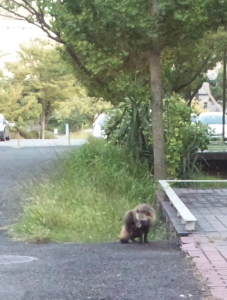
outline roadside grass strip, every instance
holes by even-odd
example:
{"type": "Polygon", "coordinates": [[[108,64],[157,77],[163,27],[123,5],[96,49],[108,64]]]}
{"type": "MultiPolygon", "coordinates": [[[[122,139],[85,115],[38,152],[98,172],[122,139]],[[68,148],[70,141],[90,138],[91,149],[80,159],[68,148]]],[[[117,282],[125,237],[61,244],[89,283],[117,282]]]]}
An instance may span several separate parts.
{"type": "MultiPolygon", "coordinates": [[[[37,178],[33,178],[30,183],[24,187],[27,196],[24,205],[24,209],[16,224],[13,225],[10,230],[15,239],[25,240],[40,243],[49,241],[62,242],[92,242],[117,241],[125,212],[141,202],[148,202],[155,205],[153,175],[147,171],[147,167],[141,163],[136,163],[132,156],[121,148],[114,146],[103,140],[90,140],[89,144],[84,145],[80,148],[67,154],[63,157],[59,157],[55,163],[55,167],[48,172],[43,181],[37,178]]],[[[164,228],[159,219],[150,234],[150,239],[163,239],[165,236],[164,228]]]]}

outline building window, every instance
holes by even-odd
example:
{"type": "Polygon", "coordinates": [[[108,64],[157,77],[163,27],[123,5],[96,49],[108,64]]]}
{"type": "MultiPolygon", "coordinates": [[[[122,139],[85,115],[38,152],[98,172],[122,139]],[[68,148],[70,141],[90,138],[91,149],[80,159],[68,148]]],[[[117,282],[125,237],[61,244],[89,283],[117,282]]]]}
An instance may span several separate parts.
{"type": "Polygon", "coordinates": [[[207,106],[207,102],[204,102],[203,109],[207,109],[208,105],[207,106]]]}

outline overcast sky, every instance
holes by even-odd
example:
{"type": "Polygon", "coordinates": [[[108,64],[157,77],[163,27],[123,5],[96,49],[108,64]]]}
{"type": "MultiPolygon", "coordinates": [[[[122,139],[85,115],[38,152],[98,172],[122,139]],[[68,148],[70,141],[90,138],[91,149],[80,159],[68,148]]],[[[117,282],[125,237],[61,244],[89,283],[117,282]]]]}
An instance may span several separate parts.
{"type": "Polygon", "coordinates": [[[30,39],[39,38],[46,38],[46,34],[42,30],[35,26],[25,21],[16,20],[5,18],[0,16],[0,54],[4,54],[4,57],[0,58],[0,68],[3,68],[4,62],[15,61],[16,59],[16,53],[19,49],[20,44],[28,43],[30,39]]]}

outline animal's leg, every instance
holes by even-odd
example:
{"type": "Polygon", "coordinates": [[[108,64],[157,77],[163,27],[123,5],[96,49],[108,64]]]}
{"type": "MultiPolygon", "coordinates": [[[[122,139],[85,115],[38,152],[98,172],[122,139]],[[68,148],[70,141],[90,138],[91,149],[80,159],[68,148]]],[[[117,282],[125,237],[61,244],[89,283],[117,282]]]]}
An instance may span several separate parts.
{"type": "Polygon", "coordinates": [[[147,236],[149,232],[149,228],[145,230],[144,235],[144,243],[149,243],[147,239],[147,236]]]}
{"type": "Polygon", "coordinates": [[[142,235],[142,233],[139,237],[139,243],[142,243],[143,242],[142,235]]]}

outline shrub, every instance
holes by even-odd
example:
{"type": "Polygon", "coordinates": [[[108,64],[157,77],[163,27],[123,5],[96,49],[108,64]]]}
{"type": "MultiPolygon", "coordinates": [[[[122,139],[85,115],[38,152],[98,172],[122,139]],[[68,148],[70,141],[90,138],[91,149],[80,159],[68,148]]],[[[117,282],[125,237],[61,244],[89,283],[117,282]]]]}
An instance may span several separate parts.
{"type": "Polygon", "coordinates": [[[38,131],[29,131],[29,132],[21,128],[18,128],[18,129],[20,136],[24,138],[25,139],[35,139],[39,138],[39,134],[38,131]]]}
{"type": "MultiPolygon", "coordinates": [[[[198,124],[192,124],[190,120],[192,111],[187,105],[185,101],[178,95],[175,94],[168,98],[164,99],[164,119],[165,149],[167,162],[168,176],[172,178],[178,177],[181,178],[190,178],[194,172],[198,170],[196,166],[196,154],[198,150],[206,150],[209,143],[208,132],[208,127],[198,124]]],[[[115,110],[110,116],[106,129],[109,140],[115,144],[122,145],[127,148],[136,160],[147,161],[150,169],[152,169],[153,163],[152,127],[151,113],[148,102],[139,102],[132,98],[128,98],[122,103],[119,109],[115,110]]]]}
{"type": "Polygon", "coordinates": [[[172,97],[164,99],[164,105],[165,111],[164,115],[165,133],[165,142],[166,152],[168,171],[169,176],[173,178],[177,177],[184,178],[190,178],[195,171],[198,171],[196,164],[197,157],[196,154],[199,149],[202,151],[208,148],[209,142],[208,131],[208,127],[201,124],[196,123],[192,124],[190,121],[191,112],[191,108],[187,106],[186,102],[178,95],[173,95],[172,97]]]}
{"type": "MultiPolygon", "coordinates": [[[[16,130],[20,130],[19,131],[20,136],[24,138],[25,139],[39,139],[40,137],[40,132],[37,130],[27,131],[21,128],[20,128],[16,130]]],[[[56,138],[52,132],[46,131],[45,132],[45,139],[54,139],[56,138]]]]}
{"type": "Polygon", "coordinates": [[[132,153],[133,157],[137,160],[147,161],[150,167],[153,165],[153,153],[151,127],[151,119],[150,104],[145,101],[138,101],[131,97],[124,99],[119,108],[114,110],[110,114],[110,118],[105,129],[109,140],[115,144],[121,145],[125,147],[132,153]]]}
{"type": "Polygon", "coordinates": [[[45,133],[45,139],[56,139],[55,135],[53,134],[54,133],[46,130],[45,133]]]}

